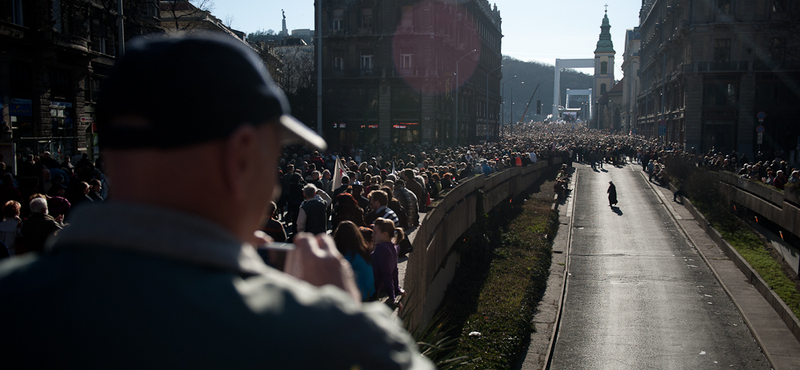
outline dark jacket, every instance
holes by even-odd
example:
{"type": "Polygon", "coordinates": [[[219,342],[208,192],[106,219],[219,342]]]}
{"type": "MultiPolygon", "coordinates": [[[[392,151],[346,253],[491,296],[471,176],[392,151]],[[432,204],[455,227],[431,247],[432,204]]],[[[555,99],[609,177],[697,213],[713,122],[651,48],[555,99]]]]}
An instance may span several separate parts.
{"type": "Polygon", "coordinates": [[[306,215],[305,232],[316,234],[325,233],[327,230],[327,203],[314,198],[306,200],[300,208],[303,209],[306,215]]]}
{"type": "Polygon", "coordinates": [[[23,222],[21,232],[25,238],[26,246],[26,251],[31,252],[42,252],[47,238],[62,228],[58,222],[51,216],[40,213],[33,213],[30,217],[23,222]]]}

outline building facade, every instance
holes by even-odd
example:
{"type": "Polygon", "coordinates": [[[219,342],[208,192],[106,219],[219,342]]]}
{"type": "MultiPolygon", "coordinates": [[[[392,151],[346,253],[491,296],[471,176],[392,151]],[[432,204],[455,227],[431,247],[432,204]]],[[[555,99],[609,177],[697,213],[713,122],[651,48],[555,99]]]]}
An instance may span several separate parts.
{"type": "MultiPolygon", "coordinates": [[[[108,74],[119,51],[116,2],[80,0],[59,0],[37,1],[11,0],[2,2],[0,9],[0,70],[0,114],[3,132],[0,148],[5,164],[14,170],[22,156],[49,151],[58,162],[74,154],[91,153],[95,149],[93,130],[94,110],[101,83],[108,74]]],[[[158,1],[127,2],[123,11],[126,15],[125,38],[152,32],[157,29],[158,1]]]]}
{"type": "Polygon", "coordinates": [[[455,1],[357,0],[322,2],[322,49],[323,131],[329,144],[335,147],[343,145],[362,145],[372,143],[466,143],[498,137],[501,67],[501,18],[497,8],[492,9],[487,0],[461,0],[455,1]]]}
{"type": "Polygon", "coordinates": [[[791,52],[799,47],[797,2],[778,0],[727,0],[705,1],[677,0],[644,0],[640,13],[641,47],[640,86],[636,95],[638,110],[636,128],[639,133],[684,145],[686,149],[701,152],[712,150],[730,153],[733,149],[752,158],[755,151],[762,150],[789,153],[798,149],[800,130],[793,122],[800,97],[798,82],[800,67],[798,56],[791,52]]]}
{"type": "Polygon", "coordinates": [[[622,102],[623,109],[622,114],[622,132],[637,133],[636,130],[636,97],[639,86],[639,78],[638,74],[640,63],[639,53],[641,41],[641,34],[639,28],[635,28],[626,30],[626,34],[623,57],[622,70],[623,71],[622,102]]]}

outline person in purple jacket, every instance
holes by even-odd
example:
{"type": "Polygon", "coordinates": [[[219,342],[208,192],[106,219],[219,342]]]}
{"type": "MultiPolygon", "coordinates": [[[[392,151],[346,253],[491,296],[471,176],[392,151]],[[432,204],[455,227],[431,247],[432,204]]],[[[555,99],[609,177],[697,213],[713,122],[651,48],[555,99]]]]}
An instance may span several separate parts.
{"type": "Polygon", "coordinates": [[[372,253],[373,272],[376,292],[379,298],[387,295],[388,299],[387,303],[393,307],[396,305],[400,310],[404,309],[402,303],[397,302],[397,297],[406,294],[399,285],[398,276],[397,261],[398,257],[397,246],[405,237],[403,229],[395,226],[394,222],[383,218],[379,218],[374,221],[373,228],[373,235],[375,247],[372,253]]]}

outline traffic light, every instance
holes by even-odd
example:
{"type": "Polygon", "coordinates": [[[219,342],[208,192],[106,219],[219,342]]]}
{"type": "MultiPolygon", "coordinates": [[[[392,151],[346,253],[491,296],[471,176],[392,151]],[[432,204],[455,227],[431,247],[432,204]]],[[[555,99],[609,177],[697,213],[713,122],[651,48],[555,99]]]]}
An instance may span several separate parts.
{"type": "Polygon", "coordinates": [[[537,100],[537,107],[536,114],[541,114],[541,100],[537,100]]]}

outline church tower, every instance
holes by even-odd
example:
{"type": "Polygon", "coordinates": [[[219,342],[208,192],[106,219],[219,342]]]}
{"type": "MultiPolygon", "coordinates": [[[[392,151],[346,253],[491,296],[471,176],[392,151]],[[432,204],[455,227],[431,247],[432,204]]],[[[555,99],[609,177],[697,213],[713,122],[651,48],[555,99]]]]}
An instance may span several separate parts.
{"type": "MultiPolygon", "coordinates": [[[[595,55],[595,66],[594,77],[593,98],[596,102],[606,93],[611,90],[614,84],[614,64],[615,52],[613,48],[613,44],[611,39],[610,28],[611,28],[607,14],[607,7],[602,22],[600,35],[596,46],[595,55]]],[[[593,114],[594,119],[597,120],[597,115],[593,114]]]]}

